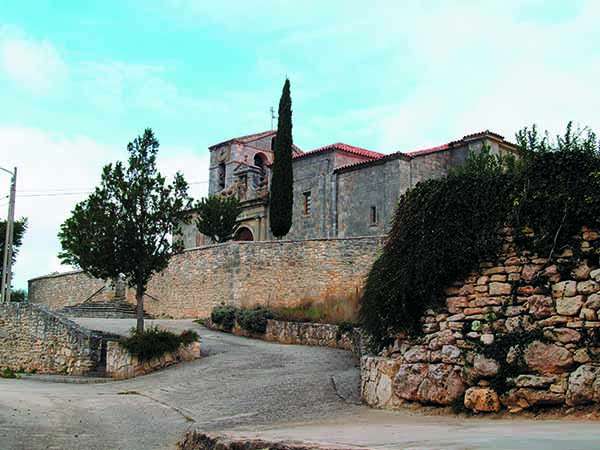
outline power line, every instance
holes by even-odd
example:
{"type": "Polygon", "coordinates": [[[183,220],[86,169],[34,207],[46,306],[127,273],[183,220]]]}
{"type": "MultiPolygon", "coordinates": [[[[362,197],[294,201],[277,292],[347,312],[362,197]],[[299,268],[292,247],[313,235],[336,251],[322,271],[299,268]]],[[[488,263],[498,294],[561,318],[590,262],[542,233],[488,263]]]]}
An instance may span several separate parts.
{"type": "Polygon", "coordinates": [[[92,191],[86,191],[84,192],[73,192],[55,193],[51,193],[29,194],[17,194],[17,197],[23,198],[26,197],[45,197],[64,196],[79,195],[83,195],[92,193],[92,191]]]}

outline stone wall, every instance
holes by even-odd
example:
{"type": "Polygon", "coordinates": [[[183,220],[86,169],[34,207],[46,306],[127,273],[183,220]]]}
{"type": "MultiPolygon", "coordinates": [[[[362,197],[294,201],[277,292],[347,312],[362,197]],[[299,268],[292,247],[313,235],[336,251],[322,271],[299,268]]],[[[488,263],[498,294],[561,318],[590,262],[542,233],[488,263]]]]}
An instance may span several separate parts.
{"type": "Polygon", "coordinates": [[[28,295],[30,299],[44,299],[44,302],[33,300],[29,300],[35,303],[43,303],[48,306],[51,310],[56,310],[65,306],[76,305],[92,297],[100,296],[106,283],[101,280],[93,278],[80,271],[74,271],[61,274],[53,274],[29,280],[28,295]]]}
{"type": "MultiPolygon", "coordinates": [[[[145,300],[145,311],[155,317],[208,317],[214,307],[223,303],[238,306],[291,306],[308,300],[317,301],[329,298],[346,298],[357,295],[361,288],[365,277],[383,244],[383,237],[290,241],[233,242],[188,250],[172,259],[167,269],[153,277],[148,286],[148,295],[145,300]]],[[[90,296],[103,282],[91,279],[79,271],[61,276],[52,275],[29,280],[30,302],[47,304],[53,309],[59,309],[67,305],[80,303],[90,296]]],[[[134,303],[133,290],[128,289],[127,300],[134,303]]]]}
{"type": "Polygon", "coordinates": [[[167,353],[161,356],[148,361],[140,361],[138,357],[133,355],[127,350],[117,341],[112,341],[107,343],[106,368],[106,375],[115,379],[126,379],[135,377],[155,371],[183,361],[190,361],[200,358],[200,342],[194,342],[185,346],[182,345],[177,351],[167,353]]]}
{"type": "Polygon", "coordinates": [[[264,337],[265,340],[286,344],[304,345],[336,348],[348,350],[353,350],[353,332],[343,332],[337,325],[331,324],[296,322],[290,322],[275,320],[268,320],[267,327],[264,337]]]}
{"type": "Polygon", "coordinates": [[[43,307],[26,303],[11,303],[0,305],[0,369],[7,367],[15,371],[82,375],[95,370],[101,358],[101,337],[82,328],[70,320],[48,311],[43,307]]]}
{"type": "Polygon", "coordinates": [[[219,331],[231,333],[240,336],[250,337],[283,344],[316,346],[336,348],[355,352],[360,345],[358,341],[360,331],[345,331],[340,329],[338,325],[330,324],[285,321],[268,319],[264,334],[251,333],[241,327],[236,323],[231,330],[226,330],[221,326],[213,323],[209,320],[204,323],[206,327],[219,331]]]}
{"type": "Polygon", "coordinates": [[[480,263],[479,270],[447,289],[446,307],[437,311],[429,310],[423,318],[423,337],[416,339],[398,336],[393,344],[378,356],[365,356],[361,362],[362,381],[361,388],[363,398],[370,406],[393,409],[405,402],[446,405],[459,401],[473,411],[497,411],[504,407],[514,411],[535,407],[568,405],[573,406],[600,402],[600,272],[596,247],[600,246],[598,233],[586,229],[579,238],[578,257],[573,257],[573,249],[566,249],[553,262],[526,251],[516,251],[510,231],[506,230],[503,255],[497,260],[480,263]]]}

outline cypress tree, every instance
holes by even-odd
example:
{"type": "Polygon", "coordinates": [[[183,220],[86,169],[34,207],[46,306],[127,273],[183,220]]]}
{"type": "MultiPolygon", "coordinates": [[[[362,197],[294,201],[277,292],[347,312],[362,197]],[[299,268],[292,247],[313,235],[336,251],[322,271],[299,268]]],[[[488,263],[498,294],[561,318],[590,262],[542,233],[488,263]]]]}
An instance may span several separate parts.
{"type": "Polygon", "coordinates": [[[292,150],[293,145],[292,132],[292,114],[290,88],[290,82],[286,78],[279,104],[278,115],[278,123],[274,153],[274,161],[272,167],[272,174],[270,196],[270,229],[275,237],[280,238],[286,235],[290,230],[292,223],[293,189],[292,150]]]}

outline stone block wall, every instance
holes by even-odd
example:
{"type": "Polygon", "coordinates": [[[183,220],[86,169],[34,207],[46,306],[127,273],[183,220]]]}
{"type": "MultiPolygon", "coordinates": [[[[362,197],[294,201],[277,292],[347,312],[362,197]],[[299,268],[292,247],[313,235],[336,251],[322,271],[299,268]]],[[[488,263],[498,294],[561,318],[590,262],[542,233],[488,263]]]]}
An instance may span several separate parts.
{"type": "Polygon", "coordinates": [[[37,303],[43,303],[52,310],[56,310],[66,306],[76,305],[91,297],[101,294],[101,289],[107,284],[102,280],[93,278],[81,271],[74,271],[61,274],[53,274],[29,280],[28,294],[30,299],[44,299],[43,302],[32,300],[31,301],[37,303]]]}
{"type": "Polygon", "coordinates": [[[470,410],[492,412],[505,408],[514,411],[535,407],[568,405],[573,406],[600,402],[600,270],[594,248],[600,244],[598,232],[586,230],[580,235],[576,258],[571,249],[566,249],[553,261],[526,251],[516,251],[510,233],[507,229],[503,254],[495,261],[482,262],[479,269],[446,290],[446,307],[436,311],[429,310],[423,318],[423,336],[417,339],[399,335],[393,344],[378,356],[366,356],[361,360],[362,381],[361,390],[364,401],[373,407],[394,408],[405,402],[445,405],[461,402],[470,410]]]}
{"type": "Polygon", "coordinates": [[[94,334],[62,316],[53,313],[40,306],[26,303],[12,303],[0,305],[0,369],[7,367],[15,371],[25,371],[29,372],[82,375],[95,370],[101,358],[101,345],[102,337],[94,334]]]}
{"type": "MultiPolygon", "coordinates": [[[[192,249],[174,257],[166,269],[153,277],[148,285],[145,311],[155,317],[208,317],[213,308],[223,303],[238,306],[292,306],[308,300],[317,301],[333,297],[344,298],[356,296],[362,287],[364,279],[383,244],[383,236],[357,238],[284,241],[232,242],[192,249]]],[[[91,279],[81,272],[75,272],[59,276],[53,275],[29,280],[30,302],[49,305],[51,309],[59,309],[68,305],[80,303],[90,296],[104,282],[91,279]]],[[[127,300],[134,303],[133,289],[128,289],[127,300]]]]}
{"type": "Polygon", "coordinates": [[[194,342],[185,346],[182,345],[177,351],[167,353],[161,356],[148,361],[140,361],[138,357],[133,355],[117,341],[112,341],[107,343],[106,367],[106,375],[115,379],[126,379],[135,377],[149,373],[183,361],[190,361],[200,358],[200,342],[194,342]]]}
{"type": "Polygon", "coordinates": [[[359,328],[349,331],[341,330],[338,325],[330,324],[284,321],[280,320],[268,319],[264,334],[259,334],[250,332],[244,329],[236,322],[231,330],[226,330],[221,326],[214,323],[209,319],[204,323],[207,328],[234,334],[240,336],[249,337],[284,344],[316,346],[334,348],[352,351],[360,359],[360,341],[361,337],[359,328]]]}
{"type": "Polygon", "coordinates": [[[265,340],[286,344],[290,344],[316,346],[336,348],[353,351],[353,332],[347,332],[343,333],[337,325],[331,324],[296,322],[291,322],[275,320],[268,320],[267,327],[264,337],[265,340]]]}

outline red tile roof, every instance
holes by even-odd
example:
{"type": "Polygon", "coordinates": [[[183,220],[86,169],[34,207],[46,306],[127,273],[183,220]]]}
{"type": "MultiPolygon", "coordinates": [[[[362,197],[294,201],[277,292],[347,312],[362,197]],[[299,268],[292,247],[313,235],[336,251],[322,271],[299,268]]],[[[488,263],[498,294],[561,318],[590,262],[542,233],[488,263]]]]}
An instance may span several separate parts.
{"type": "Polygon", "coordinates": [[[378,159],[386,155],[381,153],[350,145],[342,143],[335,143],[322,147],[294,156],[294,159],[298,159],[304,157],[323,153],[335,150],[338,150],[347,153],[367,158],[370,160],[378,159]]]}
{"type": "Polygon", "coordinates": [[[449,142],[438,146],[407,152],[396,152],[391,154],[383,155],[379,158],[367,161],[362,161],[343,166],[336,169],[336,172],[350,169],[382,163],[389,160],[401,158],[407,160],[426,155],[453,149],[452,148],[464,145],[467,141],[475,140],[487,137],[500,141],[505,145],[510,147],[517,152],[518,147],[514,144],[505,140],[503,136],[488,130],[483,131],[463,136],[461,139],[449,142]]]}

